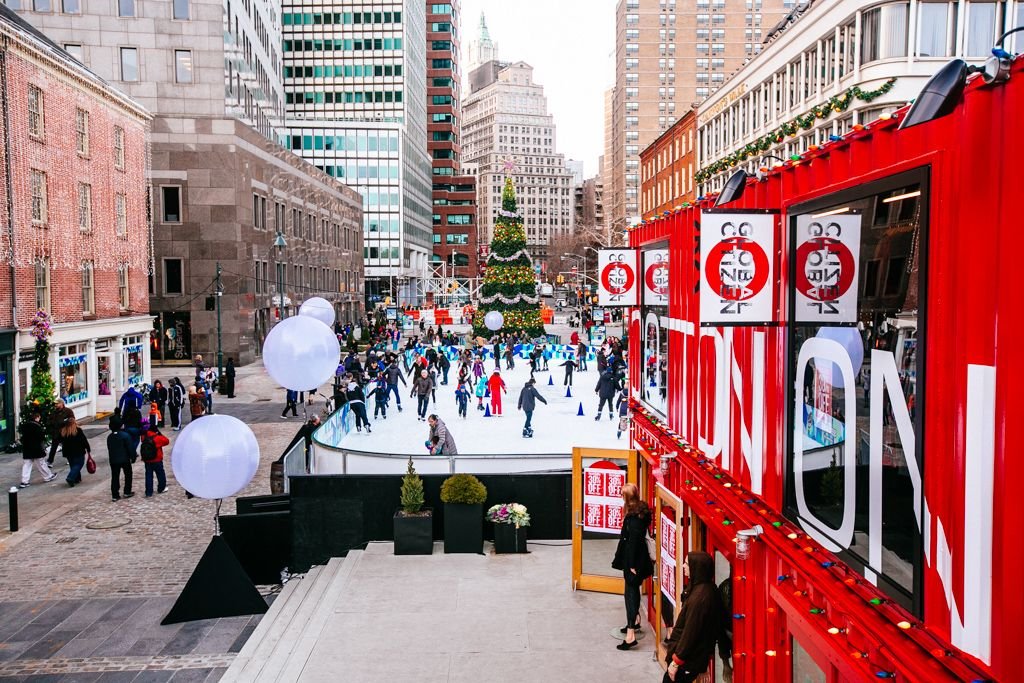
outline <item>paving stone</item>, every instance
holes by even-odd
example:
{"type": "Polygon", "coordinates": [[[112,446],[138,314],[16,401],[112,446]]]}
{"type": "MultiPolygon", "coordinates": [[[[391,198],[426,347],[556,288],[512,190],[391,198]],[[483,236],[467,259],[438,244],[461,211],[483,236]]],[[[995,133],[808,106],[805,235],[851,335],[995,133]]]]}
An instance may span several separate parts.
{"type": "Polygon", "coordinates": [[[183,669],[176,672],[170,680],[171,683],[204,683],[212,672],[214,668],[206,668],[204,669],[183,669]]]}

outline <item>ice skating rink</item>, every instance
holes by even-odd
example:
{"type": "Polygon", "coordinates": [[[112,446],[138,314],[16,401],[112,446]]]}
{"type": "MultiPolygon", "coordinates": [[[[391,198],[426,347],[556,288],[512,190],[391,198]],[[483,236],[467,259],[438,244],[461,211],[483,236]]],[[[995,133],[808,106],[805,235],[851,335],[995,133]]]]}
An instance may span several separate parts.
{"type": "MultiPolygon", "coordinates": [[[[574,447],[629,448],[628,433],[617,440],[618,412],[613,408],[613,418],[609,419],[606,407],[599,422],[594,420],[598,399],[595,389],[598,379],[596,362],[589,363],[587,372],[574,372],[571,398],[565,397],[564,370],[555,360],[550,362],[550,372],[536,372],[537,390],[548,401],[547,405],[537,402],[532,424],[534,435],[531,439],[522,437],[525,414],[517,408],[519,393],[529,377],[529,362],[517,358],[514,370],[500,372],[509,392],[503,395],[503,416],[485,417],[485,411],[477,410],[475,391],[471,397],[467,418],[460,418],[454,395],[458,368],[454,363],[449,373],[449,384],[437,386],[436,403],[428,407],[428,415],[437,414],[446,424],[453,435],[459,454],[569,454],[574,447]],[[555,385],[548,386],[549,377],[554,379],[555,385]],[[578,416],[581,401],[584,415],[578,416]]],[[[382,453],[421,455],[426,453],[425,442],[429,435],[429,424],[417,421],[416,399],[409,397],[410,387],[400,385],[403,412],[399,413],[392,394],[386,419],[373,417],[374,400],[366,402],[373,431],[370,435],[353,431],[341,440],[342,447],[354,450],[382,453]]],[[[488,378],[494,369],[493,360],[484,364],[488,378]]],[[[490,405],[490,399],[485,397],[485,405],[490,405]]]]}

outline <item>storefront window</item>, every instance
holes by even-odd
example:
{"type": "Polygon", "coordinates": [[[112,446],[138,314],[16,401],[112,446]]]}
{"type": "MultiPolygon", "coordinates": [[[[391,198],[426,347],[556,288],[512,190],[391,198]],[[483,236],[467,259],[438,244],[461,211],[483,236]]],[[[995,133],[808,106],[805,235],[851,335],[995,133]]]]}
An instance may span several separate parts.
{"type": "Polygon", "coordinates": [[[134,336],[128,338],[123,348],[124,366],[124,374],[126,386],[137,386],[144,383],[143,370],[143,345],[141,336],[134,336]]]}
{"type": "Polygon", "coordinates": [[[792,440],[789,459],[788,512],[810,535],[860,571],[878,574],[878,586],[909,610],[919,612],[923,553],[920,510],[923,455],[921,412],[924,330],[920,324],[925,272],[921,265],[927,252],[927,171],[914,171],[790,210],[793,251],[790,338],[792,440]],[[877,480],[869,476],[872,465],[882,474],[877,480]]]}
{"type": "Polygon", "coordinates": [[[98,356],[97,362],[98,364],[98,394],[102,396],[107,396],[111,395],[111,360],[109,355],[98,356]]]}
{"type": "Polygon", "coordinates": [[[88,389],[88,359],[84,343],[59,347],[58,361],[60,380],[58,389],[62,399],[69,405],[87,400],[89,396],[88,389]]]}
{"type": "Polygon", "coordinates": [[[667,412],[668,334],[668,316],[669,260],[667,244],[643,250],[644,285],[641,312],[641,327],[643,351],[643,370],[641,400],[654,410],[664,416],[667,412]]]}

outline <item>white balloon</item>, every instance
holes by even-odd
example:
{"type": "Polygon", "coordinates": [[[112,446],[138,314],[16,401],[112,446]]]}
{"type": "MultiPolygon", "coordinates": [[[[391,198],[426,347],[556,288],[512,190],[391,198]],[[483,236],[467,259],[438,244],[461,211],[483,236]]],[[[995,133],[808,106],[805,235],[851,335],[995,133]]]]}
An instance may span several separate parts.
{"type": "Polygon", "coordinates": [[[340,362],[341,352],[337,337],[331,329],[313,317],[300,315],[283,320],[272,328],[265,341],[263,351],[264,367],[273,379],[286,388],[298,391],[306,391],[319,387],[332,378],[340,362]]]}
{"type": "MultiPolygon", "coordinates": [[[[859,373],[864,359],[864,343],[860,333],[855,327],[822,327],[815,336],[819,338],[827,339],[837,342],[846,350],[851,362],[854,378],[859,373]]],[[[844,382],[842,374],[835,369],[832,376],[833,386],[837,388],[844,388],[844,382]]]]}
{"type": "Polygon", "coordinates": [[[325,299],[320,297],[312,297],[301,304],[299,311],[300,315],[308,316],[318,320],[329,327],[333,326],[335,319],[335,311],[333,305],[325,299]]]}
{"type": "Polygon", "coordinates": [[[498,311],[489,311],[484,318],[484,323],[487,328],[492,331],[496,331],[502,328],[504,322],[502,313],[498,311]]]}
{"type": "Polygon", "coordinates": [[[179,484],[195,496],[207,499],[221,499],[235,495],[249,484],[258,469],[260,458],[259,444],[253,432],[246,424],[234,417],[220,414],[214,414],[195,419],[186,426],[177,438],[171,453],[172,469],[179,484]]]}

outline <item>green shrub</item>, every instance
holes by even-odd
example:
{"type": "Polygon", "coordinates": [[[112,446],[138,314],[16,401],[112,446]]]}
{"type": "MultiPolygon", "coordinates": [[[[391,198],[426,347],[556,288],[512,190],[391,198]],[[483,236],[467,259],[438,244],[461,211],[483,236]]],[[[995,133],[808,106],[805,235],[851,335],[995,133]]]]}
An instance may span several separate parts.
{"type": "Polygon", "coordinates": [[[410,515],[418,513],[424,505],[424,492],[422,480],[414,468],[412,457],[410,455],[407,465],[407,471],[402,481],[400,498],[402,507],[405,513],[410,515]]]}
{"type": "Polygon", "coordinates": [[[441,490],[441,499],[444,503],[480,505],[486,500],[487,492],[486,488],[475,476],[468,474],[455,474],[444,481],[441,490]]]}

